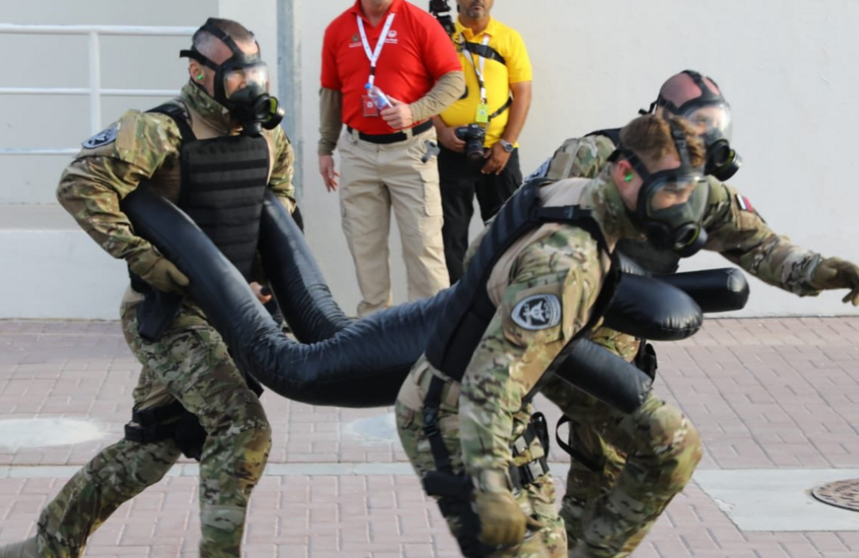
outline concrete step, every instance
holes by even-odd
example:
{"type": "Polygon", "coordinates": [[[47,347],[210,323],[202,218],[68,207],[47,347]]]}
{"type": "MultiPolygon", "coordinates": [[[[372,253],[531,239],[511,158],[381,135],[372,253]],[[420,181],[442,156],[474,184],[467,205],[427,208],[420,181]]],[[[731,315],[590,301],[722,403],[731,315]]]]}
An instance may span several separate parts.
{"type": "Polygon", "coordinates": [[[0,318],[117,319],[119,302],[128,283],[127,270],[123,262],[112,259],[91,239],[59,205],[38,205],[0,204],[0,307],[0,318]]]}
{"type": "Polygon", "coordinates": [[[71,216],[64,208],[57,204],[0,204],[0,231],[21,230],[81,230],[71,216]]]}

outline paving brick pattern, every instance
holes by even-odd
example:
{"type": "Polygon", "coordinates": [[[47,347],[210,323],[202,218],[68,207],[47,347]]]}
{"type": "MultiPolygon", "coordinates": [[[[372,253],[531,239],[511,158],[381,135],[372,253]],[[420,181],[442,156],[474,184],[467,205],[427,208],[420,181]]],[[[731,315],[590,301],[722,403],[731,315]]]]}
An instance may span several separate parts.
{"type": "MultiPolygon", "coordinates": [[[[859,318],[802,319],[709,320],[703,331],[688,341],[660,346],[660,377],[656,389],[667,399],[679,403],[701,431],[706,447],[702,469],[771,469],[859,468],[859,318]]],[[[247,557],[368,558],[429,558],[459,556],[433,503],[424,497],[415,477],[398,475],[315,476],[266,476],[254,494],[246,537],[247,557]]],[[[58,416],[96,420],[109,432],[105,440],[71,446],[0,452],[0,466],[82,465],[100,448],[118,437],[127,418],[138,366],[126,348],[117,322],[0,321],[0,419],[58,416]]],[[[859,532],[795,533],[742,533],[706,494],[693,484],[676,499],[634,558],[714,557],[751,558],[859,557],[859,532]]],[[[197,524],[195,479],[172,476],[123,507],[94,536],[86,556],[157,557],[196,556],[197,524]]],[[[323,408],[288,402],[268,394],[264,400],[276,435],[271,463],[388,463],[406,460],[396,443],[360,440],[343,429],[355,420],[375,417],[388,411],[323,408]]],[[[0,479],[0,544],[32,533],[37,512],[65,481],[53,478],[0,479]]],[[[558,416],[543,400],[537,404],[552,417],[558,416]]],[[[553,451],[553,461],[564,461],[564,456],[553,451]]]]}

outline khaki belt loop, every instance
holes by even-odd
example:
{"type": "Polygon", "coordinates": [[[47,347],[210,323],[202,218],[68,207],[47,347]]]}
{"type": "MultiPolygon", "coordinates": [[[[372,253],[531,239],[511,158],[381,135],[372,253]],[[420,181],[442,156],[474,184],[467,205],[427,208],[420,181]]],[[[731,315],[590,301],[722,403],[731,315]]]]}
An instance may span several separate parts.
{"type": "Polygon", "coordinates": [[[448,393],[444,394],[443,403],[448,406],[452,408],[458,408],[459,398],[461,390],[461,385],[459,382],[449,381],[447,387],[447,392],[448,393]]]}
{"type": "Polygon", "coordinates": [[[421,371],[422,376],[419,381],[421,389],[425,392],[429,390],[429,386],[433,377],[438,377],[444,381],[445,385],[442,391],[442,398],[441,403],[447,407],[454,408],[458,408],[459,398],[461,390],[461,384],[437,372],[435,369],[428,365],[426,370],[421,371]]]}

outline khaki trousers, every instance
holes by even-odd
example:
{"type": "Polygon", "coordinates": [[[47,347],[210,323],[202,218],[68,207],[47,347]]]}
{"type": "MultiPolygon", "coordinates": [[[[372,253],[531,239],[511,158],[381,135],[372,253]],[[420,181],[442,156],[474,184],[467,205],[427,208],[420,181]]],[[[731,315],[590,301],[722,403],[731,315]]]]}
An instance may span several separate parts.
{"type": "Polygon", "coordinates": [[[433,128],[404,141],[385,145],[371,143],[360,139],[357,131],[344,131],[338,143],[341,159],[341,183],[340,194],[342,225],[354,262],[362,300],[357,309],[359,318],[392,305],[389,246],[390,212],[392,206],[400,232],[407,275],[409,300],[426,298],[449,286],[441,231],[443,222],[437,163],[435,156],[426,162],[421,161],[427,151],[426,142],[437,142],[433,128]]]}

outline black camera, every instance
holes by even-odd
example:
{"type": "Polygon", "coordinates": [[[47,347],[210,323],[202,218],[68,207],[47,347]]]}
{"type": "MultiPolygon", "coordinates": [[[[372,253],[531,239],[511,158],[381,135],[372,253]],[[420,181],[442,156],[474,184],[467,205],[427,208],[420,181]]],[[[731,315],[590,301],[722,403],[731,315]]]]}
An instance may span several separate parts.
{"type": "Polygon", "coordinates": [[[484,154],[484,143],[486,135],[485,129],[479,125],[474,123],[454,129],[456,137],[462,141],[466,142],[465,153],[469,162],[476,165],[482,165],[485,159],[484,154]]]}
{"type": "Polygon", "coordinates": [[[455,26],[452,18],[450,14],[451,8],[447,0],[430,0],[429,5],[429,12],[435,17],[445,30],[449,36],[453,36],[455,32],[455,26]]]}

